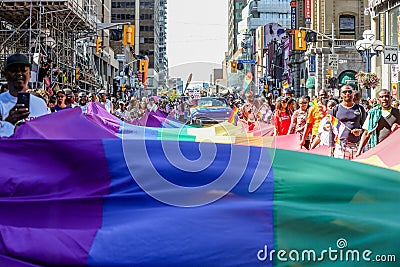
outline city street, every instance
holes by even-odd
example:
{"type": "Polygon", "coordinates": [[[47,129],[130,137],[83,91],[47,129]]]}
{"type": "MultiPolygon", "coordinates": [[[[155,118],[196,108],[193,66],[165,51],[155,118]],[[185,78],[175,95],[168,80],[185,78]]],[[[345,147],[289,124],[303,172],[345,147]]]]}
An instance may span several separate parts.
{"type": "Polygon", "coordinates": [[[400,174],[400,134],[399,87],[400,7],[398,1],[290,0],[187,0],[93,1],[83,0],[3,0],[0,4],[0,181],[0,267],[97,266],[304,266],[328,267],[357,266],[399,266],[400,254],[400,174]]]}

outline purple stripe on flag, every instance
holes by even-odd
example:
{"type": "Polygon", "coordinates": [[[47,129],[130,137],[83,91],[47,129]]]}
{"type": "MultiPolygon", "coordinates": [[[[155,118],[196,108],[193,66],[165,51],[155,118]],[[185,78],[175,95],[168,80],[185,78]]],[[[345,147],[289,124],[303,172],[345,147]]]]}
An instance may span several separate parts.
{"type": "Polygon", "coordinates": [[[90,102],[87,107],[86,111],[86,115],[88,119],[101,126],[108,130],[110,133],[114,134],[118,133],[120,129],[121,121],[122,120],[118,119],[107,111],[99,102],[90,102]]]}
{"type": "Polygon", "coordinates": [[[143,117],[139,119],[134,121],[134,123],[135,125],[151,127],[161,127],[163,122],[167,119],[168,114],[165,113],[159,110],[155,111],[157,112],[152,111],[150,112],[146,112],[143,116],[143,117]]]}
{"type": "Polygon", "coordinates": [[[2,140],[0,144],[0,158],[2,162],[2,170],[0,177],[0,255],[10,256],[28,262],[35,263],[52,262],[53,264],[70,266],[86,264],[87,256],[96,233],[102,224],[103,196],[109,193],[110,176],[101,140],[75,141],[42,141],[2,140]]]}
{"type": "Polygon", "coordinates": [[[39,265],[28,263],[14,258],[1,255],[0,256],[0,266],[15,267],[40,267],[39,265]]]}
{"type": "Polygon", "coordinates": [[[75,139],[73,140],[112,138],[116,138],[114,134],[111,130],[89,120],[83,115],[80,108],[74,108],[40,117],[26,123],[17,128],[16,133],[10,138],[17,139],[75,139]]]}

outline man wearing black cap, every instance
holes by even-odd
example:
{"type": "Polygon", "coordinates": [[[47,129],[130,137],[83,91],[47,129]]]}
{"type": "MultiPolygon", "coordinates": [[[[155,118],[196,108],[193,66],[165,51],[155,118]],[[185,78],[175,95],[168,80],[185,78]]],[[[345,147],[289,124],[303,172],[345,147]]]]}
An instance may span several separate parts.
{"type": "MultiPolygon", "coordinates": [[[[8,57],[5,65],[4,72],[7,82],[9,91],[2,94],[0,94],[0,116],[2,121],[14,125],[18,122],[24,120],[28,120],[47,114],[48,112],[46,104],[44,100],[31,94],[30,97],[29,107],[27,107],[23,104],[17,104],[17,96],[19,92],[26,92],[28,89],[28,83],[30,79],[31,64],[26,56],[22,54],[14,54],[8,57]]],[[[11,133],[6,133],[2,132],[2,136],[13,134],[11,133]]]]}

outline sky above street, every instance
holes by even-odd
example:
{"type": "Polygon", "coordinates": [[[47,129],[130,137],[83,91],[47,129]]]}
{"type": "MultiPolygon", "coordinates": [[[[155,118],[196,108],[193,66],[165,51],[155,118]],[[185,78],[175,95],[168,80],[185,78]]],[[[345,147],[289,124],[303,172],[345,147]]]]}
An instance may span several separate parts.
{"type": "Polygon", "coordinates": [[[221,68],[221,63],[224,58],[224,54],[227,50],[228,44],[228,0],[169,0],[167,8],[167,54],[169,59],[170,77],[181,77],[185,82],[190,73],[193,72],[193,81],[209,81],[212,68],[221,68]]]}

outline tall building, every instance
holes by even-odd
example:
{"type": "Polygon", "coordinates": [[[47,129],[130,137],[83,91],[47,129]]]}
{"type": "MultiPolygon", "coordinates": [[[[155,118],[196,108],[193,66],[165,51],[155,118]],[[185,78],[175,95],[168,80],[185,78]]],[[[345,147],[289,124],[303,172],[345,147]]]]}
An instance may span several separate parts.
{"type": "MultiPolygon", "coordinates": [[[[381,40],[384,46],[391,46],[395,51],[391,58],[396,59],[397,52],[395,48],[399,46],[400,41],[398,37],[400,34],[400,29],[398,26],[400,22],[400,9],[399,5],[394,5],[392,0],[383,0],[381,1],[370,1],[369,6],[365,6],[364,13],[371,17],[371,29],[375,34],[375,38],[381,40]]],[[[383,88],[390,89],[392,96],[399,100],[399,90],[400,80],[398,79],[399,71],[398,64],[385,64],[385,58],[382,53],[379,57],[374,56],[371,61],[372,65],[372,72],[375,72],[381,79],[381,83],[379,88],[383,88]]],[[[373,92],[372,96],[373,98],[377,92],[373,92]]]]}
{"type": "Polygon", "coordinates": [[[109,46],[108,41],[109,31],[103,26],[109,22],[110,0],[77,1],[72,5],[70,1],[56,2],[40,2],[20,0],[2,0],[0,7],[0,41],[1,45],[0,54],[0,64],[1,66],[8,56],[17,52],[26,53],[32,63],[31,88],[41,87],[44,77],[43,73],[47,72],[48,64],[57,66],[62,72],[59,79],[53,78],[58,75],[53,72],[52,86],[60,88],[67,86],[79,90],[84,90],[90,92],[98,91],[103,89],[110,90],[110,85],[118,70],[118,63],[115,59],[114,52],[109,46]],[[96,40],[101,40],[101,49],[96,50],[96,40]]]}
{"type": "Polygon", "coordinates": [[[256,29],[260,26],[264,26],[269,23],[276,23],[280,25],[285,28],[290,28],[290,0],[250,0],[245,7],[242,12],[242,20],[238,26],[238,30],[240,34],[254,33],[256,29]]]}
{"type": "MultiPolygon", "coordinates": [[[[295,51],[290,55],[291,77],[291,83],[298,94],[303,94],[316,95],[320,89],[336,89],[331,91],[334,94],[338,95],[337,89],[340,85],[352,82],[356,83],[355,75],[358,71],[365,70],[366,63],[356,50],[356,41],[362,36],[364,31],[371,29],[370,12],[365,13],[364,10],[368,5],[368,0],[352,1],[343,0],[329,1],[315,1],[307,0],[305,1],[296,1],[297,12],[296,13],[297,27],[303,27],[316,33],[316,40],[312,42],[308,42],[306,51],[295,51]],[[333,86],[327,80],[332,77],[337,79],[336,88],[329,88],[333,86]],[[332,58],[336,58],[336,64],[332,64],[332,58]]],[[[370,91],[364,91],[363,96],[370,95],[370,91]]]]}
{"type": "MultiPolygon", "coordinates": [[[[168,63],[166,53],[166,10],[167,0],[140,0],[139,21],[139,54],[134,56],[138,57],[147,56],[149,60],[148,73],[148,88],[151,90],[156,90],[159,85],[159,73],[169,68],[166,66],[168,63]]],[[[111,22],[114,23],[128,22],[135,25],[135,1],[123,0],[112,0],[111,11],[111,22]]],[[[162,82],[164,85],[167,77],[163,76],[162,82]]],[[[130,51],[134,53],[133,46],[130,51]]],[[[113,45],[121,45],[121,41],[119,43],[113,45]]]]}
{"type": "MultiPolygon", "coordinates": [[[[267,65],[265,56],[268,52],[269,43],[274,40],[280,42],[285,35],[285,29],[290,27],[291,21],[291,15],[290,0],[248,0],[246,5],[242,11],[242,19],[238,24],[238,31],[239,35],[237,39],[237,46],[243,48],[241,52],[234,55],[235,59],[248,60],[255,60],[258,66],[257,68],[252,64],[245,64],[243,70],[236,75],[239,79],[228,77],[228,84],[231,88],[240,86],[239,84],[235,84],[235,80],[242,80],[241,74],[252,72],[253,82],[251,90],[261,90],[260,78],[270,76],[270,73],[266,73],[267,65]],[[271,26],[267,30],[263,31],[261,36],[256,30],[267,25],[271,26]],[[257,39],[263,39],[262,47],[256,47],[262,44],[257,39]]],[[[286,42],[280,50],[280,57],[284,58],[285,52],[287,47],[286,42]]],[[[284,73],[280,69],[274,71],[277,80],[281,80],[280,76],[284,73]]],[[[273,58],[270,52],[269,58],[273,58]]],[[[275,82],[276,86],[280,83],[275,82]]]]}
{"type": "Polygon", "coordinates": [[[247,1],[245,0],[229,0],[228,7],[228,56],[230,59],[233,58],[234,53],[238,50],[237,40],[238,32],[238,24],[242,19],[242,11],[245,6],[247,1]]]}
{"type": "Polygon", "coordinates": [[[168,72],[168,60],[167,53],[166,48],[167,50],[167,44],[166,42],[167,38],[166,34],[167,22],[167,0],[160,0],[159,17],[159,40],[158,38],[159,44],[158,55],[159,63],[158,61],[159,67],[159,87],[165,88],[167,85],[167,79],[169,75],[168,72]]]}

